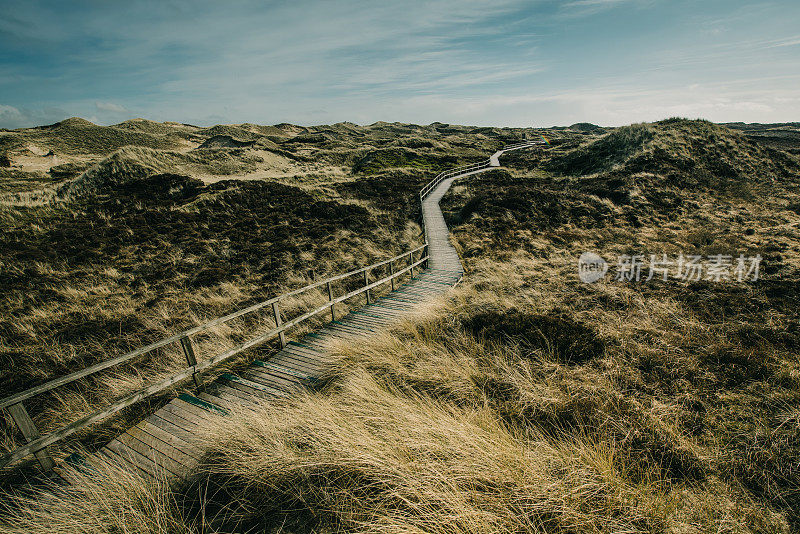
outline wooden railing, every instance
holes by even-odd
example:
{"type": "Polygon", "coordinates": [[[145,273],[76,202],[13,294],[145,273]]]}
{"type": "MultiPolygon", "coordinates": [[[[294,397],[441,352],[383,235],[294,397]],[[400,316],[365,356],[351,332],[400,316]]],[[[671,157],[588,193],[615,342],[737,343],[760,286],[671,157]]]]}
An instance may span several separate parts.
{"type": "Polygon", "coordinates": [[[335,305],[365,292],[369,302],[371,290],[388,283],[394,289],[396,279],[409,272],[413,279],[415,268],[425,265],[428,259],[427,243],[400,255],[356,270],[321,280],[208,322],[145,346],[7,397],[0,401],[0,409],[6,409],[27,443],[20,447],[0,457],[0,467],[34,454],[44,469],[52,468],[54,463],[46,448],[63,440],[81,429],[106,419],[115,413],[144,399],[168,389],[191,377],[199,385],[198,374],[266,341],[278,338],[282,347],[286,345],[285,332],[291,328],[324,312],[330,312],[332,319],[336,317],[335,305]],[[157,382],[117,400],[109,406],[42,436],[27,411],[23,403],[34,397],[134,359],[171,344],[180,344],[187,361],[187,367],[157,382]],[[198,361],[195,355],[192,337],[237,318],[254,313],[270,306],[275,327],[220,354],[198,361]],[[328,298],[326,303],[285,322],[281,316],[280,302],[317,288],[325,288],[328,298]],[[335,298],[332,283],[359,276],[363,277],[363,286],[335,298]],[[389,275],[375,281],[370,281],[370,272],[385,266],[389,268],[389,275]],[[400,269],[395,269],[398,262],[403,264],[400,269]]]}
{"type": "Polygon", "coordinates": [[[491,167],[491,162],[487,158],[487,160],[477,163],[448,170],[439,174],[425,186],[423,188],[419,193],[420,201],[422,201],[443,181],[452,177],[476,171],[491,167]]]}
{"type": "MultiPolygon", "coordinates": [[[[419,194],[420,203],[443,181],[452,177],[482,170],[493,166],[490,158],[480,162],[444,171],[437,175],[423,187],[419,194]]],[[[499,152],[504,152],[529,147],[546,144],[546,141],[533,140],[503,147],[499,152]]]]}

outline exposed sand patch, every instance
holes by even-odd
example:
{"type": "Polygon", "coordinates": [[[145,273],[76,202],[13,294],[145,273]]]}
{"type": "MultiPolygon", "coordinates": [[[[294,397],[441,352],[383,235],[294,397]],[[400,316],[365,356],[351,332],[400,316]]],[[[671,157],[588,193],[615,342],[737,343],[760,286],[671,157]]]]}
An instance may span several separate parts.
{"type": "Polygon", "coordinates": [[[349,168],[333,166],[314,162],[297,162],[278,154],[263,150],[249,151],[254,156],[259,158],[263,161],[256,165],[256,169],[251,172],[233,175],[219,175],[211,174],[203,169],[185,167],[184,171],[208,184],[224,180],[253,180],[278,179],[312,177],[316,177],[320,175],[325,175],[325,181],[329,182],[349,176],[350,172],[349,168]]]}

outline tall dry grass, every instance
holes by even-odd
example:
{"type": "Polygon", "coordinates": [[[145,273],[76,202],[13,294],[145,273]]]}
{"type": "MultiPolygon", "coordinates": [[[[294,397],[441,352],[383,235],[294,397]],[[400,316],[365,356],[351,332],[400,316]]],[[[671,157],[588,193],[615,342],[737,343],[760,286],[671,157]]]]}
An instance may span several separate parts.
{"type": "MultiPolygon", "coordinates": [[[[103,521],[90,521],[84,532],[124,531],[127,520],[145,532],[171,532],[170,528],[211,532],[444,532],[580,532],[789,532],[783,515],[755,499],[734,480],[721,475],[713,449],[682,426],[684,411],[628,392],[606,359],[618,349],[606,349],[587,362],[571,362],[560,352],[558,335],[496,337],[498,331],[515,325],[488,320],[492,315],[514,322],[550,309],[558,298],[518,298],[533,267],[518,257],[516,264],[478,265],[468,282],[449,297],[366,342],[333,344],[334,361],[326,374],[323,390],[237,412],[206,428],[203,438],[207,454],[187,484],[172,488],[138,489],[132,493],[101,477],[92,477],[88,489],[48,503],[49,518],[69,517],[69,509],[90,510],[103,521]],[[159,502],[160,521],[141,522],[159,502]],[[119,506],[136,513],[134,519],[109,513],[119,506]]],[[[22,503],[27,532],[46,532],[46,521],[33,519],[37,498],[22,503]]]]}

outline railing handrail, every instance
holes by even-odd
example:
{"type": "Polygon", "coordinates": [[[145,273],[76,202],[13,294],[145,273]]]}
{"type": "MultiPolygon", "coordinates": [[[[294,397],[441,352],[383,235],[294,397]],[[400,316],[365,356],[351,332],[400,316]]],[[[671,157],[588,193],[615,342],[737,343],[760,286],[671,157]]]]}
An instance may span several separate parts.
{"type": "MultiPolygon", "coordinates": [[[[419,194],[420,200],[424,200],[430,192],[444,180],[450,177],[470,172],[491,166],[491,158],[479,162],[443,171],[437,175],[423,187],[419,194]]],[[[498,151],[503,152],[532,146],[548,144],[546,141],[538,140],[531,140],[512,145],[505,146],[498,151]]]]}
{"type": "MultiPolygon", "coordinates": [[[[0,467],[39,451],[70,436],[82,428],[103,420],[123,409],[145,398],[160,392],[193,375],[218,364],[248,349],[278,336],[290,328],[310,318],[328,310],[334,305],[388,282],[425,263],[430,258],[426,255],[416,261],[412,261],[408,266],[388,276],[333,299],[318,307],[282,324],[271,330],[236,346],[223,353],[201,361],[173,374],[157,383],[131,393],[113,403],[108,407],[97,411],[46,435],[35,439],[7,454],[0,456],[0,467]]],[[[413,254],[413,250],[396,257],[396,259],[413,254]]],[[[413,249],[417,251],[428,245],[413,249]]]]}
{"type": "Polygon", "coordinates": [[[382,266],[419,251],[428,245],[424,244],[409,251],[380,262],[328,278],[324,279],[236,311],[225,316],[214,319],[203,324],[186,330],[129,352],[97,363],[91,366],[7,397],[0,401],[0,409],[13,405],[40,394],[125,362],[164,346],[174,343],[182,338],[191,336],[239,317],[259,310],[274,303],[330,283],[338,281],[382,266]]]}

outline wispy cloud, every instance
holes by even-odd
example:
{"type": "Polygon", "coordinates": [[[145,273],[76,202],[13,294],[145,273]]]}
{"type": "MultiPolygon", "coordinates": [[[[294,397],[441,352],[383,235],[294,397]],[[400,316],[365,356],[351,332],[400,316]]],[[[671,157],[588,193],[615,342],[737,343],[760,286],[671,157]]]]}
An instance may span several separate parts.
{"type": "Polygon", "coordinates": [[[730,80],[798,74],[798,66],[790,54],[800,38],[790,20],[800,15],[800,6],[788,0],[776,0],[757,9],[742,0],[711,0],[699,4],[684,0],[500,0],[490,3],[474,0],[442,0],[368,3],[297,0],[286,4],[247,0],[230,3],[179,0],[126,3],[79,2],[69,9],[54,0],[11,0],[5,11],[13,16],[0,19],[0,126],[28,125],[53,118],[53,111],[96,118],[104,124],[135,116],[206,124],[212,122],[309,122],[399,120],[523,124],[534,120],[549,124],[570,121],[578,112],[619,124],[646,115],[642,110],[665,108],[659,103],[673,90],[720,117],[753,116],[760,109],[765,115],[792,114],[794,87],[782,78],[761,86],[763,96],[777,90],[790,103],[757,105],[760,97],[731,96],[731,104],[711,105],[709,97],[681,91],[693,84],[703,88],[730,80]],[[608,90],[618,86],[633,94],[642,86],[654,90],[627,103],[608,90]]]}
{"type": "Polygon", "coordinates": [[[95,105],[98,111],[105,111],[115,113],[129,113],[129,110],[125,107],[121,105],[110,102],[96,102],[95,105]]]}
{"type": "Polygon", "coordinates": [[[645,4],[651,4],[656,0],[573,0],[567,2],[562,5],[562,14],[571,17],[583,17],[596,14],[600,12],[625,5],[632,6],[639,6],[645,4]]]}

